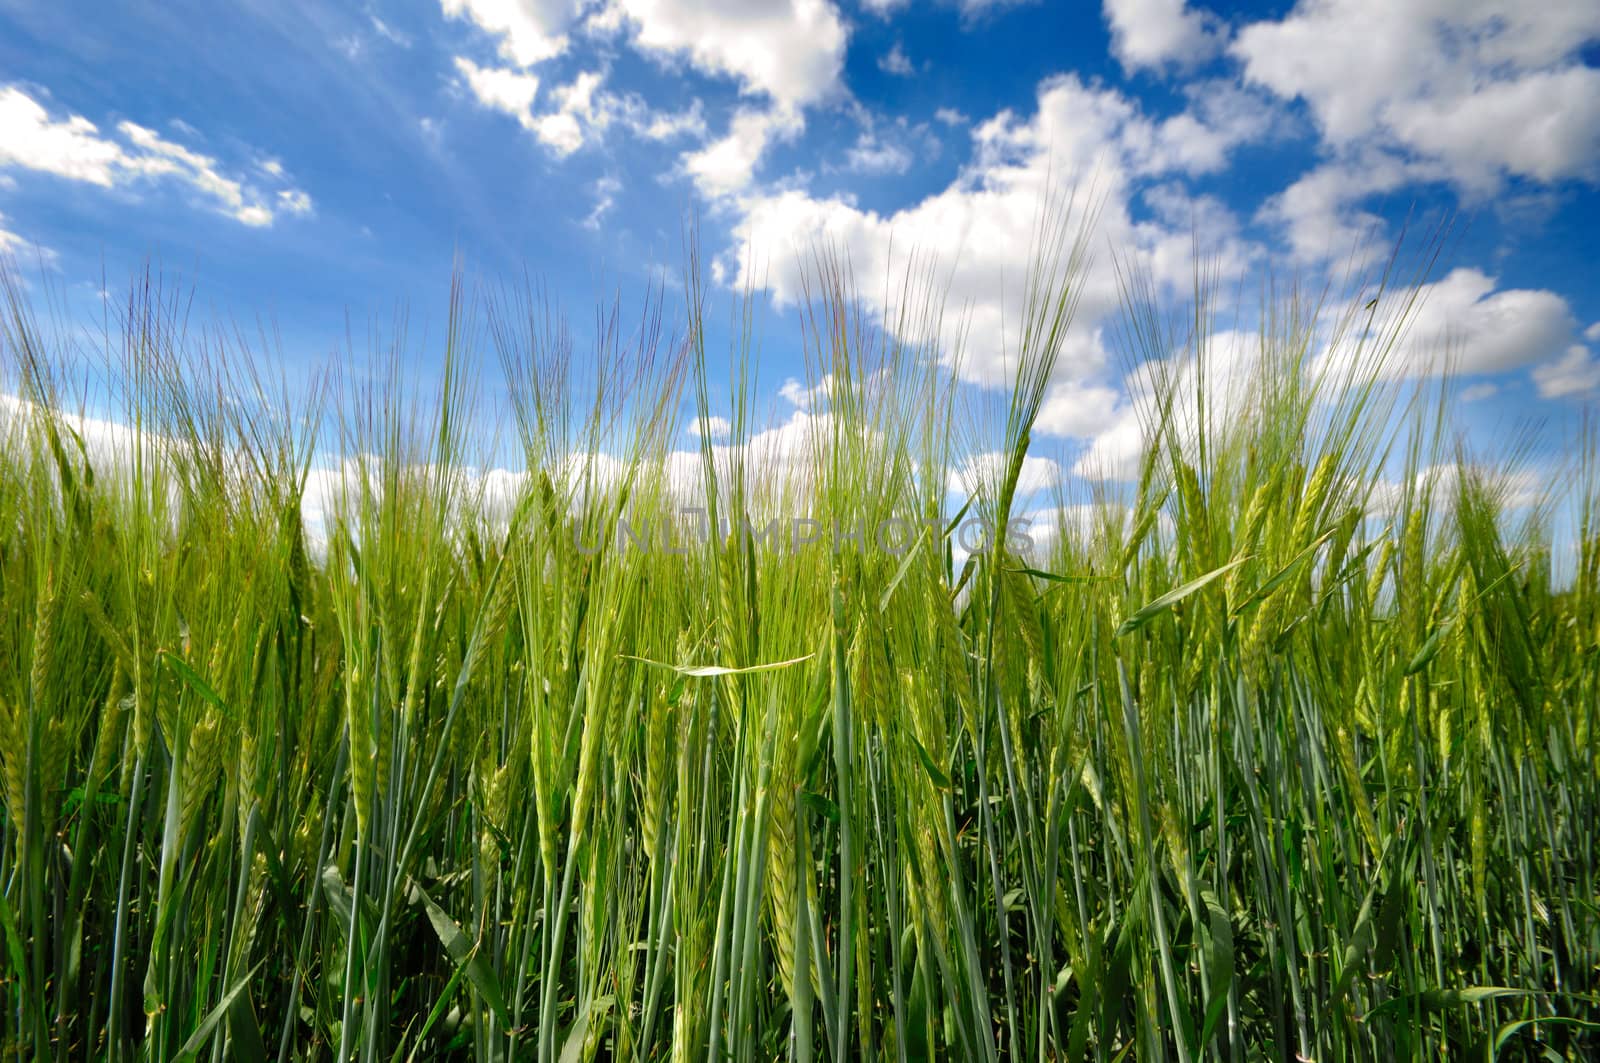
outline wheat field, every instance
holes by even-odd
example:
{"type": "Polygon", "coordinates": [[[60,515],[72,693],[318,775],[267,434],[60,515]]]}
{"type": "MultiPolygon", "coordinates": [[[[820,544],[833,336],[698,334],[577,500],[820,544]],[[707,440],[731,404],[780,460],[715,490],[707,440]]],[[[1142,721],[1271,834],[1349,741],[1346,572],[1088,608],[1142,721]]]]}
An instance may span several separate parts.
{"type": "Polygon", "coordinates": [[[1262,316],[1248,371],[1215,385],[1212,327],[1203,311],[1172,321],[1131,273],[1121,344],[1150,368],[1137,473],[1120,487],[1026,499],[1020,482],[1092,241],[1065,226],[1046,230],[1018,299],[1008,390],[973,398],[940,351],[939,301],[927,293],[888,331],[864,309],[847,267],[819,254],[798,323],[818,404],[803,437],[767,447],[747,304],[730,351],[706,349],[702,288],[635,321],[607,310],[582,346],[538,297],[453,291],[449,327],[422,364],[396,349],[291,389],[263,350],[183,324],[183,301],[151,280],[135,286],[98,347],[68,349],[11,282],[0,341],[0,639],[0,900],[4,1057],[22,1060],[1098,1060],[1594,1059],[1600,1050],[1600,485],[1591,435],[1528,497],[1518,455],[1473,456],[1449,425],[1448,384],[1400,385],[1382,371],[1407,316],[1382,282],[1348,302],[1277,299],[1262,316]],[[731,440],[683,443],[686,420],[728,418],[731,440]],[[994,457],[952,503],[950,476],[978,449],[994,457]],[[1056,514],[1051,534],[1012,534],[1013,520],[1056,514]]]}

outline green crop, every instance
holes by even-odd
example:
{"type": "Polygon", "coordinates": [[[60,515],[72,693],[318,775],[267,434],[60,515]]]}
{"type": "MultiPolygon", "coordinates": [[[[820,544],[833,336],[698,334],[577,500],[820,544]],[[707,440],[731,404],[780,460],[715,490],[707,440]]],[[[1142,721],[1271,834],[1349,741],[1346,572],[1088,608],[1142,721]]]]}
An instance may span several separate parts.
{"type": "Polygon", "coordinates": [[[1043,224],[1004,356],[1013,384],[997,407],[958,384],[940,301],[922,273],[907,273],[888,329],[865,309],[841,260],[817,257],[800,320],[815,403],[804,436],[776,439],[757,423],[752,301],[742,302],[726,378],[705,343],[702,288],[690,283],[684,334],[669,337],[659,303],[636,326],[604,313],[586,355],[539,299],[454,293],[436,377],[411,375],[401,352],[291,392],[239,343],[185,331],[181,304],[142,284],[88,378],[78,350],[54,347],[12,284],[0,333],[0,476],[0,1050],[11,1059],[966,1060],[1592,1059],[1600,1050],[1600,486],[1592,434],[1533,506],[1513,496],[1520,456],[1476,462],[1449,435],[1442,388],[1397,384],[1382,372],[1409,309],[1378,328],[1365,290],[1346,313],[1290,299],[1264,313],[1246,374],[1218,385],[1205,284],[1187,322],[1167,322],[1149,285],[1125,268],[1124,354],[1146,366],[1145,453],[1126,492],[1104,491],[1040,545],[998,533],[1029,511],[1019,485],[1092,246],[1087,221],[1043,224]],[[481,415],[484,374],[508,400],[520,472],[484,475],[498,444],[481,415]],[[731,439],[678,450],[683,410],[730,419],[731,439]],[[974,451],[995,454],[958,513],[946,503],[951,472],[974,451]],[[118,430],[78,417],[86,379],[118,430]],[[969,550],[957,535],[974,520],[993,533],[969,550]]]}

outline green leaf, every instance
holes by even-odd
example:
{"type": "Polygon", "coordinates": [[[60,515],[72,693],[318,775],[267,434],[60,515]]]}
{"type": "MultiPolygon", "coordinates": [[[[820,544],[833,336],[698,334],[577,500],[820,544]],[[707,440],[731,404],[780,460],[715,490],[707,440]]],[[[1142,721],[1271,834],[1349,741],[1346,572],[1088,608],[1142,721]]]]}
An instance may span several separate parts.
{"type": "Polygon", "coordinates": [[[1380,1016],[1400,1014],[1404,1015],[1448,1010],[1456,1007],[1481,1003],[1505,997],[1521,997],[1538,995],[1537,991],[1498,986],[1474,986],[1454,989],[1430,989],[1389,999],[1371,1010],[1366,1017],[1367,1022],[1380,1016]]]}
{"type": "Polygon", "coordinates": [[[500,983],[476,946],[442,908],[438,906],[420,885],[412,882],[412,901],[423,906],[432,928],[452,960],[465,974],[474,987],[490,1006],[504,1026],[510,1026],[510,1015],[500,983]]]}
{"type": "Polygon", "coordinates": [[[214,707],[226,718],[232,722],[239,723],[238,719],[212,687],[188,664],[180,657],[168,651],[162,650],[159,657],[166,664],[203,699],[214,707]]]}
{"type": "Polygon", "coordinates": [[[823,817],[837,824],[840,818],[840,813],[837,804],[824,795],[809,791],[802,791],[799,796],[801,803],[823,817]]]}
{"type": "Polygon", "coordinates": [[[1600,1023],[1566,1016],[1549,1016],[1538,1018],[1518,1020],[1501,1027],[1497,1032],[1492,1045],[1491,1061],[1498,1058],[1501,1051],[1512,1037],[1527,1027],[1543,1024],[1567,1025],[1590,1031],[1600,1031],[1600,1023]]]}
{"type": "Polygon", "coordinates": [[[567,1033],[559,1059],[559,1063],[579,1063],[587,1037],[587,1031],[596,1009],[603,1015],[608,1009],[614,998],[608,995],[593,1000],[584,1002],[567,1033]]]}
{"type": "Polygon", "coordinates": [[[940,769],[922,743],[908,729],[905,733],[913,745],[924,768],[928,773],[936,788],[946,790],[951,789],[952,783],[949,775],[940,769]]]}
{"type": "Polygon", "coordinates": [[[1206,920],[1200,929],[1200,937],[1207,956],[1209,983],[1206,988],[1207,1006],[1199,1041],[1202,1046],[1209,1042],[1226,1007],[1229,987],[1234,977],[1234,943],[1231,922],[1218,897],[1209,887],[1201,887],[1198,892],[1205,911],[1206,920]]]}
{"type": "Polygon", "coordinates": [[[446,984],[424,1022],[416,1038],[416,1044],[406,1059],[415,1059],[417,1047],[425,1040],[438,1020],[444,1015],[450,1000],[464,975],[464,968],[457,967],[446,984]]]}
{"type": "Polygon", "coordinates": [[[798,762],[802,778],[810,778],[819,761],[819,756],[831,722],[831,701],[829,687],[824,683],[818,683],[811,702],[803,718],[799,736],[798,762]]]}
{"type": "Polygon", "coordinates": [[[1308,559],[1337,531],[1337,527],[1329,529],[1301,551],[1269,579],[1247,597],[1231,611],[1230,618],[1236,618],[1247,610],[1257,606],[1291,578],[1300,565],[1308,559]]]}
{"type": "Polygon", "coordinates": [[[27,984],[27,971],[20,938],[13,911],[5,896],[4,891],[0,889],[0,929],[5,933],[6,953],[14,976],[22,986],[27,984]]]}
{"type": "Polygon", "coordinates": [[[1114,637],[1120,638],[1141,628],[1173,605],[1201,589],[1213,581],[1250,560],[1252,555],[1247,555],[1220,567],[1174,589],[1145,605],[1122,623],[1114,633],[1114,637]]]}
{"type": "Polygon", "coordinates": [[[1444,621],[1431,633],[1405,670],[1404,675],[1409,676],[1417,673],[1429,664],[1437,655],[1441,649],[1443,636],[1447,631],[1454,617],[1444,621]]]}
{"type": "Polygon", "coordinates": [[[174,1059],[179,1063],[197,1058],[198,1053],[205,1045],[220,1022],[229,1012],[235,1001],[246,989],[250,980],[260,968],[263,961],[259,961],[254,967],[236,982],[217,1004],[205,1017],[196,1029],[180,1048],[174,1059]]]}
{"type": "Polygon", "coordinates": [[[1109,581],[1114,577],[1093,575],[1075,576],[1063,575],[1027,566],[1014,566],[1006,570],[1021,573],[1051,582],[1061,584],[1083,584],[1109,581]]]}
{"type": "Polygon", "coordinates": [[[787,660],[740,667],[710,666],[686,666],[674,665],[645,658],[625,654],[620,656],[625,659],[634,660],[650,666],[669,670],[684,676],[695,677],[716,677],[730,675],[745,674],[784,668],[810,660],[814,655],[810,654],[787,660]]]}
{"type": "Polygon", "coordinates": [[[878,607],[880,613],[886,612],[894,592],[907,574],[928,534],[926,528],[906,551],[904,557],[901,561],[894,576],[880,597],[878,607]]]}
{"type": "Polygon", "coordinates": [[[267,1063],[268,1057],[249,993],[245,992],[235,999],[229,1012],[230,1053],[232,1057],[246,1063],[267,1063]]]}

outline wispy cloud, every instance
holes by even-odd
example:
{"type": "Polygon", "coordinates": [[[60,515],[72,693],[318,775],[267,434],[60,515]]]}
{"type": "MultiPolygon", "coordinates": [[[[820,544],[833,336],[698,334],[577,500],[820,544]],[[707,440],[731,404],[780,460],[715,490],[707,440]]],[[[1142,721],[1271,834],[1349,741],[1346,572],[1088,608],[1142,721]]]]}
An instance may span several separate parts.
{"type": "MultiPolygon", "coordinates": [[[[170,182],[185,186],[206,204],[248,226],[270,226],[279,211],[303,215],[311,211],[310,195],[294,187],[267,189],[226,171],[217,159],[162,136],[156,131],[126,120],[116,123],[114,135],[103,132],[97,124],[77,113],[60,119],[20,86],[0,87],[0,168],[21,168],[108,189],[128,187],[141,182],[170,182]]],[[[280,164],[274,172],[263,167],[269,177],[286,180],[280,164]]]]}

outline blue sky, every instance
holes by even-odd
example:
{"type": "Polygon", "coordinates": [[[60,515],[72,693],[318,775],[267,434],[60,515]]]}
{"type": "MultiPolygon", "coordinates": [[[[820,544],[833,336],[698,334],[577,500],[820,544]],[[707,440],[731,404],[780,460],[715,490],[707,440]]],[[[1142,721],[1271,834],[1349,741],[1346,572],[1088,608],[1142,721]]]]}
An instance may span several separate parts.
{"type": "MultiPolygon", "coordinates": [[[[272,320],[282,343],[270,356],[291,372],[318,364],[404,306],[423,358],[441,323],[455,256],[478,278],[538,277],[581,327],[609,294],[681,283],[683,223],[694,215],[719,298],[748,283],[763,290],[763,389],[777,419],[804,414],[784,380],[801,374],[794,329],[801,264],[819,238],[847,251],[862,277],[881,277],[912,247],[935,255],[952,301],[969,312],[964,373],[980,388],[1004,377],[1003,330],[1023,269],[1040,190],[1051,177],[1091,173],[1103,201],[1097,245],[1130,256],[1175,300],[1189,287],[1193,236],[1229,282],[1335,276],[1353,253],[1383,256],[1410,218],[1412,236],[1456,218],[1396,374],[1424,378],[1446,340],[1458,359],[1460,422],[1491,446],[1497,434],[1531,422],[1558,449],[1600,389],[1600,292],[1592,275],[1600,202],[1600,3],[1420,0],[1308,0],[1224,10],[1181,0],[1106,0],[1105,6],[976,0],[715,0],[437,0],[429,2],[90,5],[0,0],[0,245],[87,318],[148,259],[195,287],[197,305],[221,320],[272,320]]],[[[1108,341],[1118,302],[1109,254],[1100,251],[1040,424],[1040,437],[1066,471],[1108,476],[1126,468],[1136,381],[1108,341]]]]}

